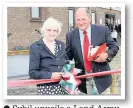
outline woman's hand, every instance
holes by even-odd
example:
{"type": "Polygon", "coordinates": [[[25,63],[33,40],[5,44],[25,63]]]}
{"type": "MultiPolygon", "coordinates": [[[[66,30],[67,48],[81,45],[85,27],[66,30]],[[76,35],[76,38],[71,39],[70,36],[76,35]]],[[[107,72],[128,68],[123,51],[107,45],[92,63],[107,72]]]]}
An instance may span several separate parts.
{"type": "Polygon", "coordinates": [[[52,77],[52,79],[61,78],[61,76],[65,73],[61,72],[53,72],[52,75],[51,79],[52,77]]]}

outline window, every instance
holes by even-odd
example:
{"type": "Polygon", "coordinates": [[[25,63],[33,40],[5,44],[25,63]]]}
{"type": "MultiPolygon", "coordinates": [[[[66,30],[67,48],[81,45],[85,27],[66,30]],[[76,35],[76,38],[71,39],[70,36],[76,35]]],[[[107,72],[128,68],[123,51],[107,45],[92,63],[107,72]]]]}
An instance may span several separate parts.
{"type": "Polygon", "coordinates": [[[39,7],[31,7],[31,21],[42,21],[41,19],[41,15],[40,12],[41,14],[40,9],[39,7]]]}
{"type": "Polygon", "coordinates": [[[69,16],[69,31],[73,30],[74,28],[74,8],[69,8],[69,14],[68,12],[69,16]]]}
{"type": "Polygon", "coordinates": [[[97,23],[95,22],[96,18],[96,14],[97,13],[93,12],[91,14],[91,23],[93,24],[97,23]]]}
{"type": "Polygon", "coordinates": [[[32,18],[39,18],[39,7],[32,7],[32,18]]]}

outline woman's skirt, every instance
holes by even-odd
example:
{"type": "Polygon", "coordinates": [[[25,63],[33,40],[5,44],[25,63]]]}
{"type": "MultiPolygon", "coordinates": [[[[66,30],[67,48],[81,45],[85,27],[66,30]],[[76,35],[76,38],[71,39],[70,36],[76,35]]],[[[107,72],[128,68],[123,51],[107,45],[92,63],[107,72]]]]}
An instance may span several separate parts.
{"type": "Polygon", "coordinates": [[[67,91],[65,91],[61,85],[46,85],[42,86],[37,86],[37,91],[38,95],[68,95],[67,91]]]}

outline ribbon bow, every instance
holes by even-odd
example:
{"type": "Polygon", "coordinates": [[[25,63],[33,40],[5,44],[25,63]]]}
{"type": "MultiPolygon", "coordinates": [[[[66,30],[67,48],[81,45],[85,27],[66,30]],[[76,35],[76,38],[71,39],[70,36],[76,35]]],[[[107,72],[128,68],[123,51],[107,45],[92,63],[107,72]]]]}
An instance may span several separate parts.
{"type": "Polygon", "coordinates": [[[81,72],[81,70],[76,68],[74,68],[74,62],[70,61],[69,60],[69,64],[65,64],[63,68],[63,69],[65,73],[66,74],[62,75],[62,80],[58,83],[61,84],[64,89],[70,94],[78,94],[78,85],[82,82],[77,78],[75,78],[76,75],[81,72]]]}

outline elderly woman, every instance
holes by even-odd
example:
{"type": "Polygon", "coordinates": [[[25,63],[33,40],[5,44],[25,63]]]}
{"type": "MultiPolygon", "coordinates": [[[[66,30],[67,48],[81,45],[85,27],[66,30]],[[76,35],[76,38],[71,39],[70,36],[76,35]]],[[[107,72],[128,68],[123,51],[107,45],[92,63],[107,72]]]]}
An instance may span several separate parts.
{"type": "MultiPolygon", "coordinates": [[[[29,76],[33,79],[49,79],[60,78],[63,73],[63,67],[65,63],[66,60],[65,45],[64,43],[58,40],[56,40],[57,36],[60,34],[61,30],[61,23],[60,23],[56,20],[53,18],[48,18],[44,23],[42,28],[42,32],[43,38],[42,38],[38,41],[33,43],[30,47],[30,55],[29,72],[29,76]]],[[[62,90],[62,88],[57,81],[53,83],[43,84],[38,84],[37,87],[38,94],[45,95],[61,95],[65,94],[64,90],[62,90]]]]}

